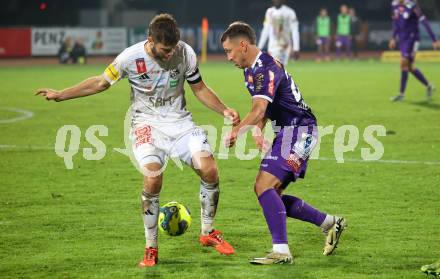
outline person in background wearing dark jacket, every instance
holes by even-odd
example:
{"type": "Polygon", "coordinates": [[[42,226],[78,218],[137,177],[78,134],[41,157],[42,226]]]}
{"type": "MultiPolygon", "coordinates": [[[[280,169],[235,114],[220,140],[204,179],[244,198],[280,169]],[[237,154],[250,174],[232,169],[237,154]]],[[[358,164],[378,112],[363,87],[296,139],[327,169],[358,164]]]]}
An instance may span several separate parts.
{"type": "Polygon", "coordinates": [[[71,57],[73,65],[74,64],[85,64],[86,62],[86,49],[82,38],[77,38],[71,52],[71,57]]]}

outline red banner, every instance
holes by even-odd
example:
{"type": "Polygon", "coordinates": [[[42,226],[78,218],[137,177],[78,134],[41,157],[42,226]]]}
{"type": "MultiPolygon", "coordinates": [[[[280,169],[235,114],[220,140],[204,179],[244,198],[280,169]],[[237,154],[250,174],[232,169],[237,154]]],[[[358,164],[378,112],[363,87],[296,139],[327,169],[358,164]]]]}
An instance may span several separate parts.
{"type": "Polygon", "coordinates": [[[31,28],[0,28],[0,57],[26,57],[31,56],[31,28]]]}

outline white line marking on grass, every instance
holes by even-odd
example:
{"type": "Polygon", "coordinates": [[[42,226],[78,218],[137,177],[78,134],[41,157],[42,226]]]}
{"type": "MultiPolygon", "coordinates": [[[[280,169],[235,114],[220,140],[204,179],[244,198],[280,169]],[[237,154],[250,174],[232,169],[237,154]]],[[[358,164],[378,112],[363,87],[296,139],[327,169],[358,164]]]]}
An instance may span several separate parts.
{"type": "Polygon", "coordinates": [[[22,109],[16,108],[0,108],[1,109],[18,113],[22,114],[20,116],[8,119],[0,119],[0,124],[7,124],[16,122],[21,121],[26,119],[31,118],[34,116],[34,113],[30,111],[22,109]]]}
{"type": "MultiPolygon", "coordinates": [[[[395,164],[414,164],[435,165],[440,165],[440,161],[428,161],[406,160],[368,160],[349,158],[344,158],[344,161],[350,162],[361,163],[372,163],[395,164]]],[[[54,147],[46,146],[24,145],[0,145],[0,149],[8,149],[31,150],[42,150],[55,151],[54,147]]],[[[312,159],[310,160],[327,161],[333,161],[337,162],[335,158],[327,157],[321,157],[317,159],[312,159]]],[[[229,154],[229,157],[237,158],[236,154],[229,154]]],[[[112,150],[112,152],[116,152],[121,153],[116,150],[112,150]]],[[[84,148],[79,148],[80,152],[84,148]]],[[[218,156],[217,152],[214,156],[218,156]]]]}

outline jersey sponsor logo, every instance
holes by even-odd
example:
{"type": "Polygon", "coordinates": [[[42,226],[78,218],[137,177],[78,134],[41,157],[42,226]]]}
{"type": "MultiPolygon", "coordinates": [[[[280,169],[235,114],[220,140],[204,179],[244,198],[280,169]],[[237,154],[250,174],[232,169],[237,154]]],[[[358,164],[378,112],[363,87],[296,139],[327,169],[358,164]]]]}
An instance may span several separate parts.
{"type": "Polygon", "coordinates": [[[138,128],[134,131],[136,138],[135,143],[136,147],[137,147],[144,144],[152,144],[153,142],[152,135],[152,131],[151,126],[147,126],[149,125],[138,128]]]}
{"type": "Polygon", "coordinates": [[[147,72],[147,70],[144,58],[139,58],[135,60],[136,65],[137,69],[137,73],[142,74],[147,72]]]}
{"type": "Polygon", "coordinates": [[[172,106],[174,102],[174,97],[170,97],[166,98],[150,96],[149,99],[150,105],[155,107],[159,107],[168,106],[166,105],[172,106]]]}
{"type": "Polygon", "coordinates": [[[274,82],[275,76],[273,71],[269,70],[269,80],[268,91],[271,96],[275,95],[274,94],[274,82]]]}
{"type": "Polygon", "coordinates": [[[117,71],[114,67],[113,64],[110,64],[105,70],[105,74],[113,81],[115,81],[119,79],[120,77],[119,73],[117,71]]]}
{"type": "Polygon", "coordinates": [[[175,80],[170,80],[170,85],[169,86],[170,88],[174,88],[177,87],[178,83],[179,85],[179,79],[175,80]]]}
{"type": "Polygon", "coordinates": [[[261,91],[261,90],[263,86],[264,81],[264,77],[263,73],[260,73],[256,75],[256,79],[255,88],[257,92],[261,91]]]}
{"type": "Polygon", "coordinates": [[[247,80],[245,83],[245,86],[248,87],[249,90],[253,91],[254,89],[254,82],[253,77],[252,75],[248,75],[247,80]]]}
{"type": "Polygon", "coordinates": [[[170,76],[172,79],[176,79],[176,78],[180,73],[179,69],[175,68],[177,69],[174,69],[170,70],[170,76]]]}

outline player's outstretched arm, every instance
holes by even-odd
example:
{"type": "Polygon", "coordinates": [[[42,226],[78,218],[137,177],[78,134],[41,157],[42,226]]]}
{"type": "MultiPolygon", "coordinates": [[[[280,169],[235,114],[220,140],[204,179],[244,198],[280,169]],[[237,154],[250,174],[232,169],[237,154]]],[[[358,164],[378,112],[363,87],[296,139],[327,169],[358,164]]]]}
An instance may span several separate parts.
{"type": "Polygon", "coordinates": [[[110,83],[102,76],[95,76],[87,79],[74,86],[61,90],[57,90],[46,88],[42,88],[38,89],[35,95],[40,95],[46,98],[46,100],[53,100],[58,102],[75,98],[83,97],[95,94],[104,91],[110,87],[110,83]]]}
{"type": "Polygon", "coordinates": [[[234,109],[226,107],[223,103],[213,91],[208,87],[206,85],[203,81],[193,84],[189,84],[192,90],[195,95],[199,100],[201,102],[206,106],[212,110],[230,119],[235,127],[237,125],[240,123],[240,117],[238,112],[234,109]]]}

